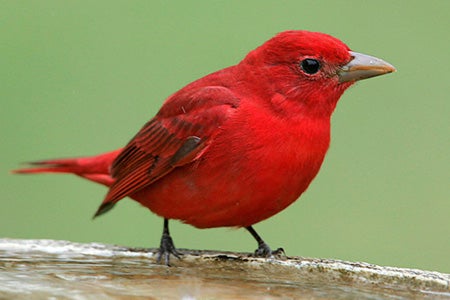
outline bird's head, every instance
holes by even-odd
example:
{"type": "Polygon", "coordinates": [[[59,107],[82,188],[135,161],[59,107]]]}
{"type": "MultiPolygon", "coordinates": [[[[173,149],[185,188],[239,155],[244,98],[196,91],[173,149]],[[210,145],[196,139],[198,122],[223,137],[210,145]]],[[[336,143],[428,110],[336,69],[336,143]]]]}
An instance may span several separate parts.
{"type": "Polygon", "coordinates": [[[253,79],[257,81],[259,86],[264,86],[279,99],[273,104],[283,110],[289,108],[295,110],[295,106],[303,111],[307,109],[323,114],[325,113],[330,115],[343,92],[356,81],[381,75],[395,71],[394,67],[388,63],[375,57],[351,51],[348,46],[338,39],[324,33],[305,31],[285,31],[277,35],[250,53],[242,62],[252,74],[253,79]],[[297,103],[294,107],[288,103],[297,103]],[[261,85],[261,81],[267,84],[261,85]]]}

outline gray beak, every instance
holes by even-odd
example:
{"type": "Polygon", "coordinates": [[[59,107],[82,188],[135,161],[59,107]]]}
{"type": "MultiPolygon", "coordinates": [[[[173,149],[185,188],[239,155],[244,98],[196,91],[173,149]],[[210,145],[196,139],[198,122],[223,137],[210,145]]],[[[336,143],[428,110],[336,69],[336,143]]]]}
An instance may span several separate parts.
{"type": "Polygon", "coordinates": [[[351,51],[349,51],[350,55],[354,58],[350,62],[342,67],[338,72],[339,82],[344,83],[342,82],[356,81],[377,76],[389,73],[395,72],[397,70],[392,65],[378,58],[360,53],[351,51]]]}

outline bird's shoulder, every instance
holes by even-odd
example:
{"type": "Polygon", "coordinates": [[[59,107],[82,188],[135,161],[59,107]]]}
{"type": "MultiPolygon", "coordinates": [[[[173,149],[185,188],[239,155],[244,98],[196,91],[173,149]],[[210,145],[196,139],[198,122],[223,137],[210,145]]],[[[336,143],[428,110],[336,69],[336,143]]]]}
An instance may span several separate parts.
{"type": "Polygon", "coordinates": [[[104,204],[113,203],[126,196],[138,191],[154,182],[169,173],[175,168],[189,163],[199,158],[217,133],[224,122],[235,112],[239,105],[239,98],[229,89],[223,86],[207,86],[195,87],[191,86],[180,91],[168,98],[156,116],[146,123],[112,163],[111,174],[115,181],[105,199],[104,204]]]}

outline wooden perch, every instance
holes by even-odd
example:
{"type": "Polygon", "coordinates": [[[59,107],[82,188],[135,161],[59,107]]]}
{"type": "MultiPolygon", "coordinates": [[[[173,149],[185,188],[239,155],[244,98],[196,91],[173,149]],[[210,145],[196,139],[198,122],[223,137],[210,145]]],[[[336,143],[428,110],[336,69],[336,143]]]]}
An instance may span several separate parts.
{"type": "Polygon", "coordinates": [[[94,243],[86,244],[49,240],[26,240],[0,239],[0,298],[28,299],[31,295],[37,298],[48,298],[52,297],[70,299],[89,298],[96,299],[101,298],[128,299],[134,297],[144,297],[148,299],[294,299],[312,298],[329,299],[343,298],[366,299],[400,297],[411,298],[450,299],[450,274],[411,269],[376,266],[371,264],[327,259],[316,259],[299,257],[273,258],[265,259],[252,257],[247,253],[181,250],[184,254],[181,260],[173,259],[173,268],[155,264],[156,249],[144,249],[128,248],[94,243]]]}

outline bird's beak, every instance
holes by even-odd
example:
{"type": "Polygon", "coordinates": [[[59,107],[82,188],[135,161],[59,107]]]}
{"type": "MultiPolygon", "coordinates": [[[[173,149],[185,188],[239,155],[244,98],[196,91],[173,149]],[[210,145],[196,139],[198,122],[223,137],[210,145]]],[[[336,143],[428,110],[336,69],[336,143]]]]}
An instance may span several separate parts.
{"type": "Polygon", "coordinates": [[[352,81],[356,81],[377,76],[389,73],[396,71],[395,67],[388,63],[378,58],[360,53],[349,51],[349,52],[353,59],[347,64],[342,67],[338,72],[339,81],[340,83],[352,81]]]}

